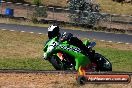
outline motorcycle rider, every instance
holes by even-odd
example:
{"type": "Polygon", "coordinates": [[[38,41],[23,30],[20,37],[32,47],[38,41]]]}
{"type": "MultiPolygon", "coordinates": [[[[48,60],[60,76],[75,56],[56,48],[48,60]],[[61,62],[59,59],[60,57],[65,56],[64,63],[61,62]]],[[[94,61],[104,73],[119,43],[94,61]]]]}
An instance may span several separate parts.
{"type": "Polygon", "coordinates": [[[48,31],[48,38],[51,39],[55,37],[56,37],[62,42],[67,40],[69,43],[70,44],[75,46],[79,48],[83,51],[84,55],[86,55],[90,58],[93,58],[93,52],[89,52],[89,51],[88,47],[85,46],[81,40],[76,37],[72,36],[74,35],[70,33],[66,33],[66,32],[62,34],[61,35],[59,26],[54,25],[50,25],[52,26],[49,26],[48,31]]]}
{"type": "MultiPolygon", "coordinates": [[[[61,42],[63,42],[62,45],[65,41],[65,43],[69,45],[67,46],[69,48],[70,47],[70,48],[74,46],[68,46],[70,45],[68,44],[76,46],[79,48],[80,48],[79,50],[79,54],[78,52],[76,53],[73,51],[73,55],[74,54],[73,56],[72,54],[73,58],[75,54],[75,65],[75,69],[79,72],[79,74],[85,75],[85,71],[87,70],[91,71],[90,70],[92,71],[99,70],[98,67],[96,70],[96,68],[98,65],[100,69],[100,66],[99,66],[101,63],[101,68],[103,67],[103,69],[105,68],[103,66],[109,64],[108,61],[107,62],[103,56],[97,53],[92,56],[96,56],[93,58],[90,57],[90,53],[92,50],[91,48],[90,51],[88,47],[92,46],[91,47],[93,46],[91,45],[95,42],[91,43],[87,48],[87,46],[83,44],[83,42],[76,37],[72,36],[74,35],[70,33],[66,33],[66,32],[62,34],[60,33],[59,26],[53,25],[51,25],[48,29],[48,35],[49,39],[48,41],[53,39],[54,37],[55,39],[56,43],[57,41],[57,45],[60,44],[61,46],[61,42]],[[92,60],[90,59],[95,59],[99,60],[97,59],[101,60],[101,59],[105,61],[101,62],[103,61],[99,61],[99,65],[95,62],[92,60]],[[80,54],[80,56],[77,55],[80,54]],[[88,56],[89,58],[89,59],[87,58],[88,56]],[[82,52],[84,51],[85,53],[82,52]],[[97,56],[99,55],[99,57],[97,56]],[[59,39],[56,39],[57,38],[59,39]],[[80,51],[81,50],[81,53],[80,51]]],[[[45,47],[47,47],[47,45],[44,47],[44,56],[43,58],[48,60],[47,54],[45,53],[47,53],[45,49],[46,49],[45,47]]],[[[69,66],[72,65],[70,66],[74,66],[74,65],[69,64],[65,63],[69,66]]],[[[74,69],[74,68],[70,68],[71,70],[74,69]]],[[[57,57],[58,55],[59,51],[58,53],[57,51],[57,57]]],[[[52,42],[54,43],[54,39],[52,42]]],[[[68,53],[72,53],[72,52],[68,52],[68,53]]],[[[66,50],[70,51],[68,49],[66,50]]],[[[105,69],[109,69],[108,70],[110,69],[106,68],[105,69]]],[[[87,44],[86,42],[85,44],[87,44]]],[[[61,55],[61,52],[60,53],[61,55]]],[[[62,53],[63,55],[63,52],[62,53]]]]}
{"type": "MultiPolygon", "coordinates": [[[[90,58],[92,62],[92,60],[94,55],[93,52],[90,52],[89,48],[83,44],[83,42],[76,37],[72,36],[74,35],[70,33],[66,33],[66,32],[62,34],[61,35],[59,26],[53,25],[51,25],[48,29],[48,36],[49,40],[54,38],[57,37],[58,39],[58,41],[63,42],[68,41],[68,44],[75,46],[79,48],[80,48],[80,49],[84,55],[90,58]]],[[[83,70],[85,73],[84,69],[87,69],[87,66],[89,66],[89,64],[86,65],[84,64],[89,63],[89,61],[87,58],[86,60],[84,59],[81,60],[77,60],[76,64],[75,69],[79,71],[79,70],[83,70]],[[85,65],[85,68],[84,66],[85,65]]],[[[80,71],[79,74],[81,73],[80,71]]],[[[45,57],[44,59],[46,59],[45,57]]]]}

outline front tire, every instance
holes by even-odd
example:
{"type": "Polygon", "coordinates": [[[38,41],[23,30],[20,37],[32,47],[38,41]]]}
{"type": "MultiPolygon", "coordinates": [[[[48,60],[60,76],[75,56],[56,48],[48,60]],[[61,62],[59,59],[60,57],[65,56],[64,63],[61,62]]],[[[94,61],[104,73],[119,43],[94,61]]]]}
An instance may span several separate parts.
{"type": "Polygon", "coordinates": [[[56,70],[62,70],[63,68],[63,67],[60,60],[57,56],[52,56],[49,61],[56,70]]]}
{"type": "Polygon", "coordinates": [[[61,61],[59,57],[55,55],[53,55],[49,60],[49,61],[56,70],[67,70],[74,71],[75,69],[75,62],[71,60],[71,61],[66,60],[69,58],[65,58],[65,59],[61,61]]]}

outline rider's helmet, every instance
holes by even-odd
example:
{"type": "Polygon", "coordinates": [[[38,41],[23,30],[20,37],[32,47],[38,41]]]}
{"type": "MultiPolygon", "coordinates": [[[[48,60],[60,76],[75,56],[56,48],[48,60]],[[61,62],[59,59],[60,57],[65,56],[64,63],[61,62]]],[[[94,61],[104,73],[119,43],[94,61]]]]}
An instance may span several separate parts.
{"type": "Polygon", "coordinates": [[[59,27],[60,26],[52,25],[50,27],[49,25],[48,31],[48,35],[49,39],[51,39],[55,37],[59,37],[60,36],[59,27]]]}

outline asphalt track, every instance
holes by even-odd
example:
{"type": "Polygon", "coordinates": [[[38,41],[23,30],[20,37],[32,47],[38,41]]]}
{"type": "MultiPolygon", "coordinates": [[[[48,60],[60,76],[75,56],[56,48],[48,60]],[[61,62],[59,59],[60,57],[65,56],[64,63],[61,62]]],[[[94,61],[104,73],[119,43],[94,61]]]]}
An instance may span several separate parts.
{"type": "MultiPolygon", "coordinates": [[[[65,29],[61,29],[61,32],[66,32],[71,33],[76,36],[79,37],[83,37],[91,39],[94,39],[102,41],[113,42],[119,43],[132,44],[132,35],[124,34],[117,34],[111,33],[99,32],[89,31],[73,30],[65,29]]],[[[36,33],[41,34],[41,33],[43,34],[47,34],[47,28],[45,27],[27,26],[23,25],[9,24],[4,24],[0,23],[0,29],[7,30],[18,31],[25,32],[36,33]]]]}

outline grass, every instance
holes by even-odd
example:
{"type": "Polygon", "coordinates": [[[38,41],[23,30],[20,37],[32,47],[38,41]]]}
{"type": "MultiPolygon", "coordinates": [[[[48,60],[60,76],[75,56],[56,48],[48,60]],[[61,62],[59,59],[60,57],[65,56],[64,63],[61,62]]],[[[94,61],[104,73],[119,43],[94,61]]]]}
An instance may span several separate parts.
{"type": "MultiPolygon", "coordinates": [[[[126,3],[120,4],[122,3],[115,2],[111,0],[95,0],[92,2],[99,4],[101,7],[101,12],[109,13],[116,14],[121,14],[132,15],[132,4],[130,3],[126,3]]],[[[46,5],[47,6],[54,6],[67,7],[68,5],[67,0],[41,0],[42,4],[46,5]]],[[[29,2],[33,4],[33,0],[26,0],[24,1],[29,2]]]]}
{"type": "Polygon", "coordinates": [[[33,70],[41,69],[39,70],[53,69],[53,67],[46,61],[42,60],[42,56],[43,54],[42,49],[44,41],[46,41],[47,37],[42,35],[33,34],[17,32],[13,33],[14,32],[4,31],[0,31],[0,42],[1,40],[0,47],[0,68],[3,69],[35,69],[33,70]]]}
{"type": "MultiPolygon", "coordinates": [[[[11,24],[25,25],[30,26],[44,27],[49,27],[51,25],[53,24],[42,24],[30,22],[20,21],[22,20],[17,20],[6,18],[0,18],[0,23],[11,24]]],[[[87,29],[82,27],[78,27],[67,25],[58,25],[62,28],[73,30],[78,30],[87,31],[87,29]]],[[[90,30],[90,29],[89,28],[89,30],[90,30]]]]}
{"type": "Polygon", "coordinates": [[[111,1],[113,0],[96,0],[95,2],[100,4],[101,8],[101,11],[106,13],[119,14],[132,15],[132,4],[130,3],[123,3],[123,4],[116,2],[111,1]]]}
{"type": "MultiPolygon", "coordinates": [[[[43,46],[43,45],[47,39],[47,37],[46,35],[42,35],[26,33],[16,32],[4,31],[0,30],[0,65],[0,69],[21,69],[38,70],[52,70],[54,69],[49,62],[42,59],[43,51],[42,52],[43,46]]],[[[112,62],[113,66],[113,70],[116,71],[132,71],[132,61],[131,56],[132,58],[132,45],[117,44],[115,43],[100,42],[96,40],[97,44],[97,45],[95,48],[96,51],[102,54],[108,58],[112,62]]]]}
{"type": "Polygon", "coordinates": [[[0,69],[15,69],[30,70],[54,70],[54,69],[49,62],[43,60],[39,58],[22,58],[24,59],[16,58],[9,58],[7,59],[3,58],[5,59],[0,59],[0,69]]]}
{"type": "MultiPolygon", "coordinates": [[[[107,13],[105,12],[109,13],[116,14],[121,14],[132,15],[132,4],[130,3],[123,3],[123,4],[116,2],[111,1],[113,0],[97,0],[93,2],[96,3],[100,5],[101,7],[101,11],[107,13]]],[[[67,1],[66,3],[67,0],[42,0],[42,3],[46,5],[46,6],[51,5],[52,6],[56,6],[67,7],[68,5],[67,1]]],[[[30,0],[26,0],[27,2],[31,2],[32,4],[32,1],[30,0]]]]}
{"type": "Polygon", "coordinates": [[[119,70],[120,71],[132,71],[132,58],[131,60],[132,56],[132,51],[130,50],[120,50],[109,48],[95,48],[97,52],[99,52],[109,59],[112,63],[113,67],[114,72],[115,71],[119,70]]]}
{"type": "MultiPolygon", "coordinates": [[[[67,5],[67,4],[66,0],[41,0],[42,3],[47,6],[57,6],[66,7],[67,5]]],[[[34,3],[33,2],[33,0],[26,0],[26,2],[34,3]]]]}

